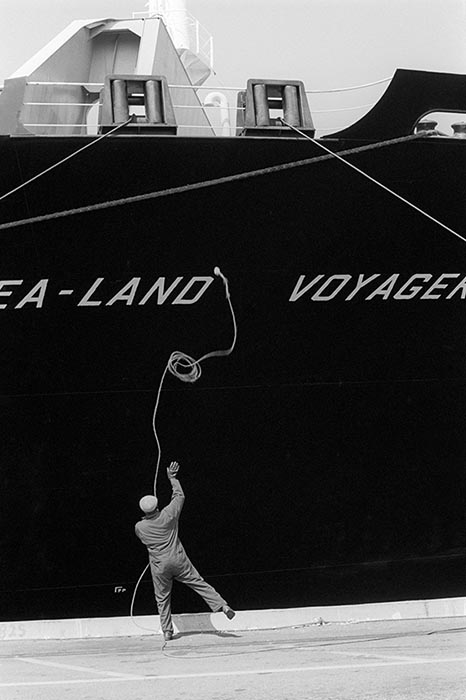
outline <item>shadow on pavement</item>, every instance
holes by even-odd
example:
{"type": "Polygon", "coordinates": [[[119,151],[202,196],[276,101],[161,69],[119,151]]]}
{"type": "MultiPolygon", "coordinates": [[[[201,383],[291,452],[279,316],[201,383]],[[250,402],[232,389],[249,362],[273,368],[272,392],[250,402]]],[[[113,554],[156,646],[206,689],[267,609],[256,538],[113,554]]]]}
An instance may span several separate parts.
{"type": "Polygon", "coordinates": [[[242,637],[242,635],[231,633],[218,631],[218,630],[213,629],[211,630],[201,630],[193,631],[179,632],[173,635],[173,640],[180,639],[186,637],[198,635],[211,635],[222,638],[238,638],[242,637]]]}

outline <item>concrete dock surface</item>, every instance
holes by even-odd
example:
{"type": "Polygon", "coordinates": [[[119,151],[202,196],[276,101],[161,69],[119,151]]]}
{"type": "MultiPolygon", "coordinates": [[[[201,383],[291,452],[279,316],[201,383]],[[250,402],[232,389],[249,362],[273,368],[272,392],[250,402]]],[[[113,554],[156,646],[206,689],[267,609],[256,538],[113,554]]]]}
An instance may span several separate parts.
{"type": "Polygon", "coordinates": [[[258,700],[369,700],[422,700],[463,700],[466,696],[466,617],[346,623],[311,624],[267,630],[189,632],[176,635],[173,640],[164,645],[161,635],[155,635],[75,640],[12,640],[0,642],[0,697],[4,700],[22,699],[35,700],[111,700],[120,699],[143,700],[158,697],[168,700],[228,700],[235,698],[258,700]]]}

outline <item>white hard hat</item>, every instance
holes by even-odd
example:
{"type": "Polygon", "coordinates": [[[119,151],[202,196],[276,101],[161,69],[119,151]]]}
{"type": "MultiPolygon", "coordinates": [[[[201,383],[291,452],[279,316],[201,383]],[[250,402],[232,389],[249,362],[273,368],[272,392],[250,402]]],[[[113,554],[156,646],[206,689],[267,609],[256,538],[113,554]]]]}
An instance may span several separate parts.
{"type": "Polygon", "coordinates": [[[158,503],[158,498],[152,495],[147,495],[142,497],[139,502],[139,506],[143,512],[147,514],[152,512],[156,510],[158,503]]]}

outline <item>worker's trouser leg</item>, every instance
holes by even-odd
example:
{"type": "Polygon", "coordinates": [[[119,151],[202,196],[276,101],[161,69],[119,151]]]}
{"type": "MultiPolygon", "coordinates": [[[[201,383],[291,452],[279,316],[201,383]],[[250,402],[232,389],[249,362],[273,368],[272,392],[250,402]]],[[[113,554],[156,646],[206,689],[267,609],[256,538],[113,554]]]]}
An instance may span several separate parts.
{"type": "Polygon", "coordinates": [[[171,615],[171,594],[173,579],[185,584],[191,588],[202,597],[213,612],[220,611],[224,605],[227,605],[226,601],[218,594],[216,590],[203,579],[186,556],[182,556],[168,562],[164,562],[163,566],[151,563],[151,571],[154,588],[155,597],[160,618],[162,632],[173,631],[171,615]]]}
{"type": "Polygon", "coordinates": [[[184,557],[180,565],[179,573],[175,577],[176,580],[185,584],[191,588],[202,597],[213,612],[221,610],[223,606],[227,605],[226,601],[220,596],[216,590],[203,579],[187,557],[184,557]]]}
{"type": "Polygon", "coordinates": [[[171,616],[171,593],[173,581],[173,577],[168,571],[166,576],[162,573],[156,573],[151,566],[155,597],[160,618],[160,624],[163,632],[169,631],[173,632],[173,628],[171,616]]]}

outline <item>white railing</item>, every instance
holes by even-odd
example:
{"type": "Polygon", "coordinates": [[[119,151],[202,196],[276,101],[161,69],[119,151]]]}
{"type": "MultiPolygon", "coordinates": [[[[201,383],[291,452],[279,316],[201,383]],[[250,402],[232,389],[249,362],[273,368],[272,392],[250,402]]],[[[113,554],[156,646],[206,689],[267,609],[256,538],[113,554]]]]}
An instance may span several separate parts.
{"type": "MultiPolygon", "coordinates": [[[[193,90],[199,100],[199,104],[181,104],[180,93],[175,97],[173,105],[176,113],[177,124],[180,129],[189,129],[196,133],[213,131],[213,135],[228,135],[232,136],[236,135],[237,93],[245,91],[246,87],[230,86],[215,87],[211,85],[197,86],[182,84],[169,84],[170,90],[193,90]],[[189,123],[189,116],[186,117],[187,110],[203,110],[208,116],[210,124],[197,124],[189,123]],[[223,105],[206,102],[209,93],[224,94],[223,105]]],[[[104,83],[35,81],[28,81],[27,86],[52,86],[57,89],[53,101],[34,101],[34,93],[30,93],[31,101],[24,101],[24,106],[31,108],[27,122],[23,124],[26,128],[37,129],[41,127],[48,129],[55,127],[58,133],[63,133],[66,128],[75,129],[81,128],[83,134],[96,133],[98,129],[98,111],[102,104],[96,99],[92,102],[69,101],[69,96],[64,92],[64,100],[59,102],[60,88],[79,87],[91,88],[96,98],[104,83]],[[83,109],[81,115],[82,123],[65,123],[65,119],[60,118],[61,108],[74,107],[83,109]],[[40,124],[40,116],[42,109],[56,109],[56,123],[50,123],[50,115],[40,124]],[[90,115],[91,107],[94,111],[90,115]]],[[[316,98],[312,91],[305,91],[311,103],[311,112],[315,119],[315,127],[318,135],[328,132],[337,131],[348,126],[370,109],[375,102],[339,107],[328,106],[324,104],[318,105],[326,108],[314,109],[316,98]],[[346,112],[349,116],[344,121],[338,117],[346,112]],[[333,115],[336,119],[332,127],[333,115]]]]}

